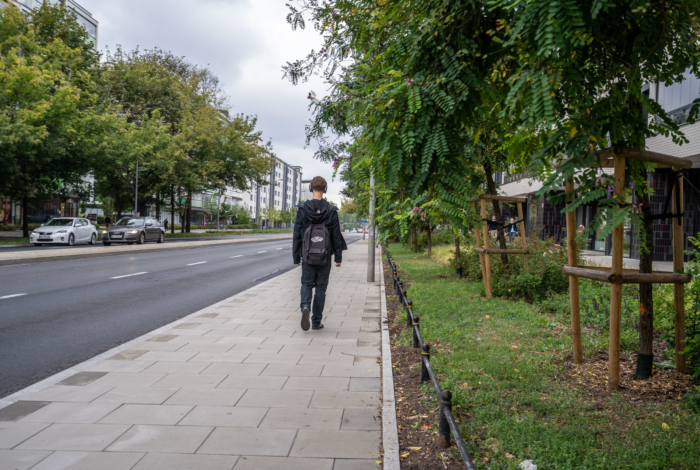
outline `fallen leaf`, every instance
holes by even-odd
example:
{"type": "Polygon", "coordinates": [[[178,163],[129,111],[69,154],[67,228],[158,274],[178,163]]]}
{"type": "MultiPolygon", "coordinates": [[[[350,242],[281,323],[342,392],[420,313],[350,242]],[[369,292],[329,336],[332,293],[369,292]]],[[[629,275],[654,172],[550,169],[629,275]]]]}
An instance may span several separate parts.
{"type": "Polygon", "coordinates": [[[508,453],[506,453],[506,457],[507,459],[511,459],[515,457],[512,454],[508,453]]]}
{"type": "Polygon", "coordinates": [[[375,462],[378,464],[380,464],[384,461],[380,460],[377,460],[375,462]]]}
{"type": "Polygon", "coordinates": [[[489,315],[485,315],[485,319],[490,319],[491,317],[489,315]]]}
{"type": "Polygon", "coordinates": [[[410,454],[411,453],[406,453],[399,456],[401,457],[399,458],[403,459],[407,458],[410,454]]]}
{"type": "Polygon", "coordinates": [[[416,452],[420,450],[421,449],[423,448],[421,447],[408,447],[408,449],[416,452]]]}
{"type": "Polygon", "coordinates": [[[665,423],[662,423],[662,427],[663,429],[668,431],[669,429],[670,431],[670,427],[665,423]]]}

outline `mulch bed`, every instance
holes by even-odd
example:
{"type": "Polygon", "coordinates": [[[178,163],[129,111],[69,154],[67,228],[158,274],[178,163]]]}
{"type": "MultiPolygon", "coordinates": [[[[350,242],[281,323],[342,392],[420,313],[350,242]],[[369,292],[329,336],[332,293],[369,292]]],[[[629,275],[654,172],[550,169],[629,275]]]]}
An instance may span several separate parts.
{"type": "MultiPolygon", "coordinates": [[[[405,323],[406,313],[393,293],[391,272],[386,261],[383,262],[387,297],[387,309],[391,339],[391,345],[401,463],[402,470],[464,469],[464,465],[454,444],[450,449],[441,450],[437,448],[439,415],[438,406],[428,407],[424,402],[431,401],[437,403],[435,392],[431,386],[429,393],[424,393],[420,387],[420,353],[418,349],[397,345],[397,337],[406,328],[405,323]],[[397,327],[396,323],[397,316],[403,319],[397,327]]],[[[459,423],[459,416],[455,416],[459,423]]]]}

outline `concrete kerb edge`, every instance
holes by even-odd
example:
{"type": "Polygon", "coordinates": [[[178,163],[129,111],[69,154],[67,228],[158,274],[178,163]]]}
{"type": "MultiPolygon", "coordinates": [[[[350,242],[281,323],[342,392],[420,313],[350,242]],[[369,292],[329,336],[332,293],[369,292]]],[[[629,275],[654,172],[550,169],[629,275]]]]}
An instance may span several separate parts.
{"type": "Polygon", "coordinates": [[[382,346],[382,376],[383,380],[382,395],[383,399],[382,410],[382,437],[384,454],[383,459],[383,470],[400,470],[399,444],[395,403],[395,396],[390,344],[390,339],[383,266],[381,245],[379,251],[379,265],[381,285],[381,293],[380,300],[381,304],[382,346]]]}
{"type": "Polygon", "coordinates": [[[31,258],[9,259],[0,259],[0,266],[8,266],[24,264],[31,264],[45,262],[50,262],[68,260],[97,258],[115,256],[132,255],[140,253],[149,253],[165,251],[171,251],[200,248],[210,246],[216,246],[273,240],[283,240],[294,238],[290,235],[271,238],[240,239],[238,240],[222,241],[221,243],[197,245],[189,245],[179,246],[176,244],[158,245],[158,247],[151,248],[145,247],[141,250],[134,250],[126,252],[113,251],[74,255],[52,256],[48,256],[31,258]]]}
{"type": "MultiPolygon", "coordinates": [[[[219,302],[215,303],[177,320],[111,349],[72,367],[40,381],[12,394],[0,399],[0,409],[8,406],[31,394],[38,392],[56,384],[61,381],[73,375],[86,369],[91,366],[164,332],[180,324],[185,323],[211,309],[216,308],[223,304],[261,287],[268,283],[276,280],[279,275],[255,286],[240,292],[219,302]]],[[[280,275],[286,274],[300,268],[295,266],[293,269],[282,273],[280,275]]]]}

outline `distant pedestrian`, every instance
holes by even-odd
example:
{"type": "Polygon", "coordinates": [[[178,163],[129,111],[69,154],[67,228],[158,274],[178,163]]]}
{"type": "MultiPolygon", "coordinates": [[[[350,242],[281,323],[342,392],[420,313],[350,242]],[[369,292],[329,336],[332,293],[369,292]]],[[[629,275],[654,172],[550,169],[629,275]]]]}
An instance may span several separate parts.
{"type": "Polygon", "coordinates": [[[293,242],[293,260],[295,264],[302,266],[301,289],[301,300],[300,305],[302,312],[301,327],[305,332],[310,328],[309,314],[312,313],[311,324],[312,329],[317,330],[323,328],[322,320],[326,294],[332,264],[331,255],[334,255],[336,267],[340,267],[342,260],[342,252],[347,246],[342,236],[336,207],[330,205],[323,197],[327,190],[327,184],[324,178],[318,176],[312,179],[309,189],[313,192],[313,198],[299,206],[294,227],[293,242]]]}
{"type": "Polygon", "coordinates": [[[163,225],[166,232],[167,232],[169,224],[167,217],[164,221],[163,225]]]}
{"type": "Polygon", "coordinates": [[[106,216],[105,219],[105,225],[106,227],[110,227],[111,225],[111,218],[108,216],[106,216]]]}
{"type": "Polygon", "coordinates": [[[494,215],[490,224],[489,223],[489,227],[492,238],[496,239],[497,238],[498,230],[498,223],[497,223],[495,215],[494,215]]]}
{"type": "Polygon", "coordinates": [[[509,239],[511,243],[513,243],[515,235],[516,235],[516,223],[515,225],[514,220],[511,216],[510,220],[509,229],[509,239]]]}

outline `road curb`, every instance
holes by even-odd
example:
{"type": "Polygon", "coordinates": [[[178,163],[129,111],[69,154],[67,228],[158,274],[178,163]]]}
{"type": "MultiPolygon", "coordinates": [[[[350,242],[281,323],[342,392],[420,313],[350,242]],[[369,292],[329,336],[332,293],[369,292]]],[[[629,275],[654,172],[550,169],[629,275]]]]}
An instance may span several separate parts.
{"type": "Polygon", "coordinates": [[[127,251],[99,251],[95,253],[72,254],[52,256],[40,256],[29,258],[5,259],[0,259],[0,266],[6,266],[68,260],[96,258],[115,256],[131,255],[139,253],[150,253],[164,251],[170,251],[201,248],[201,247],[214,246],[276,240],[284,240],[293,238],[292,234],[276,237],[265,237],[225,240],[212,240],[219,243],[205,243],[194,245],[189,245],[179,246],[179,244],[174,244],[156,245],[152,247],[146,246],[141,249],[134,249],[127,251]]]}
{"type": "Polygon", "coordinates": [[[384,454],[383,459],[383,470],[400,470],[399,442],[398,437],[393,371],[391,356],[390,339],[383,266],[382,257],[382,251],[380,246],[379,251],[379,266],[381,285],[381,294],[380,298],[381,306],[382,344],[382,377],[383,381],[382,394],[382,438],[384,454]]]}

